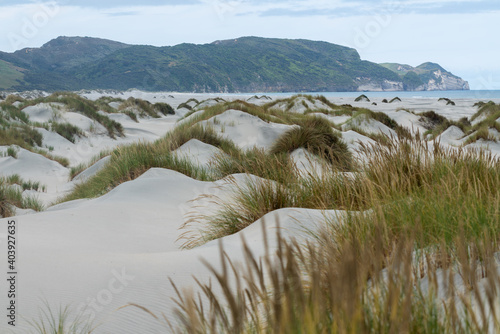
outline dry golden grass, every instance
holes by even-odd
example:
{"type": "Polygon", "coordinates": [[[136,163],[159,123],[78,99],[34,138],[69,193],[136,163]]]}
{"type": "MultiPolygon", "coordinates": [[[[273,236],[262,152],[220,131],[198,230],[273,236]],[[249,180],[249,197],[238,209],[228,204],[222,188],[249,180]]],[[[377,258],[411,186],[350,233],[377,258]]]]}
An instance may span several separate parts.
{"type": "MultiPolygon", "coordinates": [[[[163,322],[168,332],[181,333],[487,333],[500,329],[497,317],[499,278],[494,257],[495,245],[486,238],[482,242],[470,243],[458,236],[456,252],[450,252],[446,246],[438,245],[430,252],[415,253],[415,241],[411,238],[387,238],[389,231],[383,226],[377,226],[374,233],[361,241],[355,232],[343,240],[334,240],[329,232],[318,236],[319,244],[310,243],[306,245],[284,240],[278,235],[278,245],[270,245],[266,242],[266,255],[256,259],[243,238],[242,245],[245,255],[243,263],[235,263],[221,245],[220,254],[221,270],[205,262],[215,280],[207,282],[197,280],[198,287],[181,290],[175,286],[177,308],[175,312],[176,322],[168,321],[166,316],[156,315],[144,307],[133,305],[152,315],[156,321],[163,322]]],[[[263,227],[264,237],[267,241],[265,226],[263,227]]]]}

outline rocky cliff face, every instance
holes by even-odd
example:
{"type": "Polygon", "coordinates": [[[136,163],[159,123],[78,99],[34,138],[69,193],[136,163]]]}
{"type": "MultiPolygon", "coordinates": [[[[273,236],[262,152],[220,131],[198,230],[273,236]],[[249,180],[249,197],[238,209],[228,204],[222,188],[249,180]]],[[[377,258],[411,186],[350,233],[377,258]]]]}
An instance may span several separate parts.
{"type": "Polygon", "coordinates": [[[429,79],[429,81],[423,85],[419,86],[417,90],[425,91],[436,90],[470,90],[468,82],[447,72],[443,72],[440,70],[432,72],[436,79],[429,79]]]}
{"type": "Polygon", "coordinates": [[[429,91],[446,90],[469,90],[470,88],[468,82],[457,76],[447,71],[438,64],[428,62],[415,67],[403,64],[389,63],[379,64],[384,67],[398,74],[402,80],[402,86],[400,90],[429,91]]]}
{"type": "Polygon", "coordinates": [[[359,84],[357,91],[402,91],[404,90],[403,83],[399,81],[393,81],[385,80],[381,82],[367,82],[359,84]]]}

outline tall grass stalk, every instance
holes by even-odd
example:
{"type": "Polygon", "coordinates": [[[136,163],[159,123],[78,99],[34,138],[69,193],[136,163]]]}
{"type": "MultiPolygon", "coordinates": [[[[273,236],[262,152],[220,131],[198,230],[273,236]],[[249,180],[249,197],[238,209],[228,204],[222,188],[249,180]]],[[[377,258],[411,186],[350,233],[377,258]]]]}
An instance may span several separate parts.
{"type": "Polygon", "coordinates": [[[196,279],[197,287],[181,290],[171,281],[177,293],[176,301],[175,321],[157,315],[145,308],[132,304],[153,316],[155,320],[163,322],[170,332],[181,333],[484,333],[500,330],[497,314],[500,282],[494,257],[495,246],[486,239],[481,242],[469,243],[460,235],[455,242],[463,247],[452,253],[447,247],[438,245],[433,252],[421,257],[415,257],[415,242],[411,237],[394,239],[386,227],[377,225],[374,233],[363,239],[353,232],[348,238],[335,240],[330,233],[320,234],[318,244],[282,240],[278,231],[277,246],[267,243],[266,229],[263,223],[265,255],[259,258],[254,255],[242,236],[243,263],[235,263],[220,243],[220,269],[208,262],[203,262],[215,279],[208,282],[196,279]],[[467,283],[463,289],[462,281],[467,283]]]}

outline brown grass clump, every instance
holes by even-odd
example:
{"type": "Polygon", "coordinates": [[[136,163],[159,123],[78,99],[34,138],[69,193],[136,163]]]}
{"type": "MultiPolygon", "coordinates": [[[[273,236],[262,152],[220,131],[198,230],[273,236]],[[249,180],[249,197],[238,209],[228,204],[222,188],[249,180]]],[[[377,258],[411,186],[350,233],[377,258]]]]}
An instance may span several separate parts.
{"type": "Polygon", "coordinates": [[[181,290],[171,281],[176,291],[176,321],[172,322],[139,305],[129,304],[148,313],[172,332],[177,333],[455,333],[484,333],[500,329],[498,319],[494,315],[498,309],[497,301],[500,282],[494,257],[495,244],[487,241],[470,244],[458,237],[456,252],[450,252],[439,244],[432,252],[424,251],[415,256],[415,242],[410,238],[394,238],[384,226],[376,226],[375,233],[362,240],[355,233],[342,240],[335,240],[327,233],[319,236],[319,244],[300,244],[294,241],[286,241],[278,235],[277,246],[267,241],[265,224],[262,224],[266,254],[258,259],[251,251],[243,236],[244,263],[235,263],[220,243],[220,270],[210,263],[204,262],[215,279],[208,282],[197,280],[197,288],[181,290]],[[466,289],[459,287],[462,280],[466,289]],[[479,293],[484,288],[485,294],[479,293]]]}

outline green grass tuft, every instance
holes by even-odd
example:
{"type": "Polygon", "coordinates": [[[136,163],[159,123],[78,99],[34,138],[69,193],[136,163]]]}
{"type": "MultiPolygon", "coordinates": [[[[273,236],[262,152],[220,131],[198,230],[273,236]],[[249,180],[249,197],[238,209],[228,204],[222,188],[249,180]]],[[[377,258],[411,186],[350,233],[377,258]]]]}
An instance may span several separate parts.
{"type": "Polygon", "coordinates": [[[348,149],[347,145],[343,142],[339,133],[333,131],[331,124],[323,118],[317,117],[310,117],[302,121],[300,127],[289,130],[274,143],[271,149],[271,153],[275,154],[284,153],[290,153],[299,148],[304,148],[312,153],[327,159],[341,170],[346,171],[351,169],[353,164],[352,157],[348,149]]]}
{"type": "Polygon", "coordinates": [[[14,157],[12,158],[17,159],[18,155],[18,151],[15,147],[11,146],[7,149],[7,156],[14,157]]]}
{"type": "Polygon", "coordinates": [[[76,137],[80,137],[84,136],[84,134],[80,128],[69,123],[62,123],[52,122],[50,125],[52,131],[57,133],[68,140],[73,143],[75,143],[76,139],[76,137]]]}
{"type": "Polygon", "coordinates": [[[365,95],[363,94],[359,96],[355,99],[355,102],[366,101],[366,102],[370,102],[370,99],[365,95]]]}
{"type": "Polygon", "coordinates": [[[48,302],[44,302],[44,307],[40,310],[38,319],[27,322],[37,334],[92,334],[96,328],[89,319],[85,319],[82,315],[73,316],[73,309],[67,306],[63,308],[61,306],[56,312],[51,308],[48,302]]]}
{"type": "Polygon", "coordinates": [[[48,97],[31,100],[24,103],[23,108],[42,103],[63,103],[68,110],[82,114],[96,121],[105,127],[108,131],[108,135],[112,138],[116,138],[116,136],[123,136],[123,129],[122,125],[99,112],[101,109],[106,109],[102,111],[115,112],[110,106],[102,108],[108,104],[98,104],[90,100],[84,98],[74,93],[64,92],[57,92],[48,97]]]}

